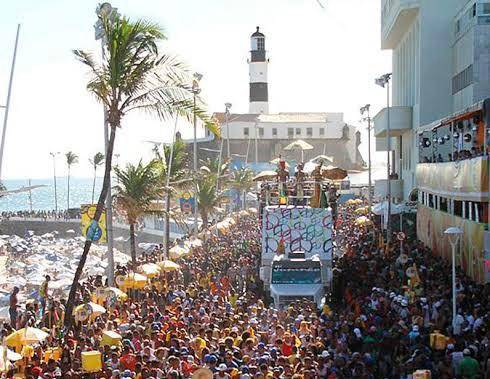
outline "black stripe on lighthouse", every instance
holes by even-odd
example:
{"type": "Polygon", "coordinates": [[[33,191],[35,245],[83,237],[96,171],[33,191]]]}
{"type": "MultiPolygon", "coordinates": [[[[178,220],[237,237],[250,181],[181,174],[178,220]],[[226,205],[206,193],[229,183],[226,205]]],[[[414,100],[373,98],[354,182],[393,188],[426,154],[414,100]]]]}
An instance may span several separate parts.
{"type": "Polygon", "coordinates": [[[249,101],[252,102],[267,102],[268,100],[268,84],[264,82],[258,82],[256,83],[250,83],[250,92],[249,101]]]}

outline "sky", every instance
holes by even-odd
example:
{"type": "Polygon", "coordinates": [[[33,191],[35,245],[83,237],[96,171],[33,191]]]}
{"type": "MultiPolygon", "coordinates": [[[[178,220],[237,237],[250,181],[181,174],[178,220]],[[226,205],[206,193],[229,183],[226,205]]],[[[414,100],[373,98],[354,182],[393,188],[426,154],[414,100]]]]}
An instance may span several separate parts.
{"type": "MultiPolygon", "coordinates": [[[[248,64],[251,34],[258,25],[266,36],[266,47],[269,59],[269,98],[270,112],[344,112],[346,123],[360,125],[359,107],[371,103],[371,114],[375,115],[384,105],[386,93],[374,84],[374,78],[391,70],[391,52],[380,49],[380,0],[320,0],[324,8],[315,0],[113,0],[111,4],[130,19],[145,18],[162,25],[169,39],[161,47],[170,53],[177,55],[193,70],[203,74],[202,95],[210,112],[223,111],[225,102],[231,102],[235,113],[248,113],[248,64]]],[[[63,176],[66,172],[64,153],[71,150],[80,156],[80,163],[72,168],[72,175],[82,177],[92,175],[88,159],[103,148],[102,106],[85,90],[89,72],[73,57],[72,49],[82,49],[99,53],[100,45],[94,38],[95,8],[99,2],[92,0],[0,0],[0,106],[5,104],[17,23],[21,24],[2,171],[2,178],[44,178],[52,176],[53,166],[49,152],[61,152],[57,162],[57,174],[63,176]]],[[[120,154],[119,164],[150,158],[152,145],[144,141],[153,140],[171,140],[173,121],[164,122],[135,112],[125,118],[116,138],[115,152],[120,154]]],[[[178,127],[184,137],[192,137],[192,127],[179,122],[178,127]]],[[[367,158],[367,145],[364,141],[361,152],[367,158]]],[[[363,140],[367,140],[366,125],[362,125],[363,140]]],[[[381,161],[383,157],[380,153],[374,159],[381,161]]],[[[0,108],[0,121],[4,114],[0,108]]]]}

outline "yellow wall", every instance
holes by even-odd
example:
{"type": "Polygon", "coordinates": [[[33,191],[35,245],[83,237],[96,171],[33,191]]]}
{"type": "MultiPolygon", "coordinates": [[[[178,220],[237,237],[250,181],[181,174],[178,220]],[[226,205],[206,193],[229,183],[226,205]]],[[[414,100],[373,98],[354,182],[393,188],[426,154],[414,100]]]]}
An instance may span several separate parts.
{"type": "Polygon", "coordinates": [[[484,230],[485,224],[463,219],[438,210],[432,209],[422,204],[418,204],[417,221],[417,233],[418,239],[431,248],[434,253],[443,257],[451,262],[451,246],[449,242],[448,237],[444,235],[444,231],[451,226],[457,226],[463,230],[463,234],[460,243],[460,252],[463,254],[456,255],[456,264],[462,266],[466,274],[479,283],[484,283],[485,278],[484,273],[484,230]]]}

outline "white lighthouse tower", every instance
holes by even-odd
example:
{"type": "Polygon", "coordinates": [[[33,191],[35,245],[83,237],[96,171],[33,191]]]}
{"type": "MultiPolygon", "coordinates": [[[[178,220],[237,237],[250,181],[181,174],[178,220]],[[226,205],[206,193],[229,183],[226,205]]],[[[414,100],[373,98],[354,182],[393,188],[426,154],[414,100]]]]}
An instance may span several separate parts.
{"type": "Polygon", "coordinates": [[[256,31],[251,36],[251,58],[249,61],[249,77],[250,81],[249,104],[249,113],[254,114],[266,114],[269,112],[268,103],[268,86],[267,79],[268,59],[266,58],[265,41],[265,35],[259,31],[259,26],[257,26],[256,31]]]}

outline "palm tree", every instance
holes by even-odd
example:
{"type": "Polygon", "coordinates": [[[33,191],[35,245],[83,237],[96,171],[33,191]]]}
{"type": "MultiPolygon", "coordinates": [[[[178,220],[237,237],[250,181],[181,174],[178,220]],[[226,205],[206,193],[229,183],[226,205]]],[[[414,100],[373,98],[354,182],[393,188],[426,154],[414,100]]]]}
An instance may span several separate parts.
{"type": "Polygon", "coordinates": [[[114,169],[118,180],[118,185],[114,187],[115,193],[114,197],[116,208],[120,213],[124,215],[129,226],[132,264],[135,269],[136,265],[135,225],[145,212],[149,212],[151,204],[161,197],[161,193],[156,161],[152,161],[145,166],[141,161],[136,166],[129,163],[124,171],[117,167],[114,169]]]}
{"type": "Polygon", "coordinates": [[[230,186],[238,191],[240,197],[243,196],[242,201],[242,208],[245,208],[246,199],[246,195],[249,190],[253,187],[253,171],[247,168],[241,168],[232,172],[230,186]]]}
{"type": "MultiPolygon", "coordinates": [[[[102,214],[109,187],[113,152],[116,130],[120,127],[123,116],[135,110],[143,110],[164,120],[180,115],[191,122],[195,114],[211,132],[218,133],[216,124],[210,120],[202,109],[202,102],[197,97],[197,107],[193,101],[192,82],[190,73],[178,59],[159,52],[158,44],[166,38],[160,26],[143,20],[133,22],[119,15],[111,15],[110,19],[102,16],[102,28],[105,39],[103,61],[98,64],[90,53],[79,50],[74,51],[75,56],[90,69],[91,75],[87,88],[106,109],[106,118],[110,130],[106,153],[104,179],[93,222],[99,222],[102,214]]],[[[72,312],[77,288],[92,242],[88,235],[73,281],[67,303],[65,326],[69,330],[72,324],[72,312]]]]}
{"type": "Polygon", "coordinates": [[[71,166],[74,164],[78,163],[78,157],[74,152],[70,151],[65,154],[68,171],[67,180],[67,214],[68,216],[68,211],[70,208],[70,174],[71,166]]]}
{"type": "Polygon", "coordinates": [[[95,191],[96,180],[97,168],[103,164],[105,157],[101,152],[97,152],[94,156],[94,157],[89,159],[90,164],[91,164],[94,169],[94,175],[92,193],[92,204],[94,203],[94,199],[95,191]]]}
{"type": "Polygon", "coordinates": [[[197,197],[198,210],[201,216],[203,227],[207,228],[208,225],[209,215],[217,211],[221,201],[223,200],[224,196],[222,192],[218,193],[216,189],[216,175],[210,174],[202,173],[197,185],[197,197]]]}

